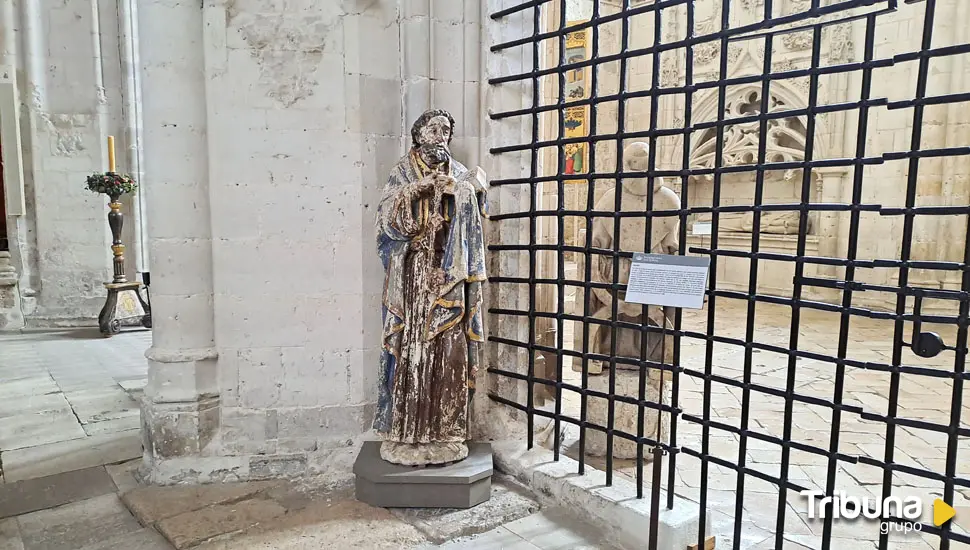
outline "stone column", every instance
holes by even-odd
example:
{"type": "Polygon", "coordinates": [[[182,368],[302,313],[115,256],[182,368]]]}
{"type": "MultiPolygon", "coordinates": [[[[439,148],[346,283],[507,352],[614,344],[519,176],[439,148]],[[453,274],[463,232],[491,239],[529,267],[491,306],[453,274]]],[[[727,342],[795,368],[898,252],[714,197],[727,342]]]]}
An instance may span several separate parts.
{"type": "Polygon", "coordinates": [[[206,96],[206,46],[203,33],[203,15],[198,4],[148,0],[139,4],[141,69],[143,78],[144,158],[143,192],[148,193],[150,249],[153,258],[151,296],[153,315],[153,346],[145,353],[150,365],[142,411],[144,446],[143,476],[151,483],[165,484],[188,480],[207,481],[211,472],[231,472],[233,467],[222,462],[209,466],[203,456],[219,425],[219,405],[213,320],[213,290],[206,96]]]}
{"type": "MultiPolygon", "coordinates": [[[[838,212],[825,211],[817,213],[815,233],[819,238],[819,254],[825,257],[844,257],[848,240],[849,218],[849,212],[838,212]]],[[[837,203],[851,201],[851,182],[852,174],[840,166],[835,168],[818,168],[814,170],[818,189],[816,200],[822,203],[837,203]]],[[[826,278],[842,278],[844,274],[844,269],[834,266],[818,266],[819,274],[826,278]]],[[[815,288],[824,297],[837,299],[837,292],[824,290],[815,288]]]]}

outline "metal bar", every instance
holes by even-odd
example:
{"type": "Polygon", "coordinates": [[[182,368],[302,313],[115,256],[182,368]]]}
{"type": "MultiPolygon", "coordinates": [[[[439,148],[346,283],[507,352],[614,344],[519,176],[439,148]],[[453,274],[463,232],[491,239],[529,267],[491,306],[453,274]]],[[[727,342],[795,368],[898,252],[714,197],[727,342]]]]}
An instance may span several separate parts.
{"type": "MultiPolygon", "coordinates": [[[[707,493],[708,487],[710,440],[711,378],[713,366],[713,340],[707,340],[705,348],[705,370],[703,404],[703,419],[701,449],[701,469],[699,494],[699,523],[697,548],[705,548],[707,517],[707,493]]],[[[723,167],[723,155],[725,144],[724,125],[719,123],[716,127],[713,192],[712,205],[716,207],[720,206],[721,196],[722,173],[716,169],[723,167]]],[[[716,317],[716,296],[712,293],[717,287],[717,255],[711,255],[710,272],[708,279],[707,324],[707,334],[714,334],[716,317]]],[[[728,41],[725,36],[720,42],[718,78],[722,81],[728,76],[728,41]]],[[[727,88],[721,84],[718,88],[718,106],[717,121],[722,124],[725,119],[727,88]]],[[[721,27],[722,33],[730,29],[730,1],[721,2],[721,27]]],[[[720,212],[716,211],[712,212],[711,249],[717,249],[720,212]]],[[[741,541],[735,540],[735,550],[741,541]]]]}
{"type": "MultiPolygon", "coordinates": [[[[527,448],[531,449],[534,444],[534,400],[535,378],[536,328],[535,318],[536,302],[536,284],[530,283],[528,290],[528,308],[529,314],[528,343],[527,416],[527,448]]],[[[537,217],[533,216],[529,220],[529,243],[532,247],[537,244],[537,217]]],[[[529,275],[530,281],[534,281],[536,277],[537,258],[535,249],[529,251],[529,275]]],[[[540,89],[538,77],[532,79],[532,107],[538,107],[540,103],[540,89]]],[[[531,153],[530,175],[534,178],[538,176],[539,150],[534,148],[531,153]]],[[[533,214],[537,209],[537,185],[533,182],[530,186],[529,209],[533,214]]],[[[534,6],[533,23],[533,30],[536,35],[540,32],[541,24],[540,3],[534,6]]],[[[535,113],[532,118],[532,136],[534,142],[539,140],[539,114],[535,113]]],[[[533,43],[533,67],[538,70],[540,64],[540,56],[539,41],[533,43]]]]}
{"type": "MultiPolygon", "coordinates": [[[[900,383],[900,374],[892,370],[889,390],[884,461],[886,465],[893,464],[900,383]]],[[[907,185],[905,204],[906,208],[913,208],[916,204],[920,157],[914,155],[909,157],[907,185]]],[[[926,51],[932,47],[933,27],[935,16],[936,0],[927,0],[925,6],[921,44],[921,50],[926,51]]],[[[910,212],[903,216],[903,231],[900,249],[900,260],[907,262],[911,256],[915,216],[910,212]]],[[[918,104],[913,107],[913,122],[910,146],[910,151],[915,152],[921,150],[924,109],[924,105],[918,104]]],[[[930,57],[920,55],[916,81],[915,100],[921,100],[926,96],[930,57]]],[[[892,366],[900,365],[902,361],[903,338],[905,326],[901,319],[897,319],[894,328],[892,366]]],[[[893,488],[893,471],[890,467],[883,470],[882,493],[883,498],[890,496],[893,488]]],[[[908,285],[909,267],[904,263],[899,269],[898,286],[903,287],[908,285]]],[[[896,315],[904,314],[907,308],[906,295],[897,295],[896,308],[896,315]]],[[[888,534],[879,534],[879,550],[887,550],[889,543],[888,534]]],[[[949,539],[944,528],[940,543],[940,550],[949,550],[949,539]]]]}
{"type": "MultiPolygon", "coordinates": [[[[747,303],[743,368],[744,387],[742,392],[738,464],[740,469],[737,478],[734,523],[734,532],[735,548],[739,547],[744,513],[744,498],[745,480],[743,470],[746,463],[747,447],[747,435],[751,397],[753,347],[756,317],[756,301],[750,299],[747,303]]],[[[760,249],[761,221],[761,205],[764,200],[764,183],[765,171],[763,166],[766,161],[768,127],[766,118],[759,116],[759,135],[755,182],[753,224],[753,230],[751,238],[751,257],[749,261],[748,295],[757,294],[759,264],[757,255],[760,249]]],[[[770,80],[762,79],[759,115],[769,113],[771,106],[770,80]]],[[[762,73],[766,75],[772,72],[772,36],[766,36],[764,44],[762,73]]],[[[807,216],[803,213],[800,217],[805,228],[800,227],[799,238],[801,242],[807,232],[807,216]]],[[[770,11],[771,1],[766,0],[766,6],[770,11]]],[[[811,178],[810,170],[804,177],[811,178]]],[[[815,33],[820,33],[820,28],[816,27],[815,33]]],[[[811,140],[807,136],[806,145],[811,140]]],[[[807,202],[803,195],[802,203],[807,202]]]]}
{"type": "MultiPolygon", "coordinates": [[[[565,271],[564,241],[565,225],[565,183],[560,169],[565,163],[565,150],[560,146],[557,150],[557,162],[556,171],[561,175],[557,181],[557,285],[557,299],[556,334],[557,344],[556,363],[555,412],[553,442],[554,460],[559,461],[562,406],[562,394],[564,353],[562,353],[564,332],[563,315],[565,311],[565,271]]],[[[565,103],[565,73],[558,72],[558,91],[557,104],[565,103]]],[[[558,63],[560,67],[566,63],[566,35],[561,33],[559,41],[559,58],[558,63]]],[[[560,31],[566,27],[567,4],[565,0],[559,0],[559,27],[560,31]]],[[[559,115],[558,120],[558,134],[561,138],[565,137],[565,116],[559,115]]]]}
{"type": "MultiPolygon", "coordinates": [[[[721,0],[720,27],[697,32],[693,0],[662,0],[633,7],[625,0],[619,12],[603,15],[595,0],[591,20],[569,26],[561,0],[559,28],[540,33],[539,12],[550,0],[530,0],[493,14],[495,19],[533,8],[536,18],[532,36],[496,45],[494,49],[529,46],[535,55],[532,72],[495,78],[491,84],[532,80],[533,106],[490,114],[497,121],[529,116],[535,122],[529,143],[491,143],[494,155],[528,151],[533,157],[530,172],[491,182],[495,185],[528,185],[532,193],[528,210],[503,212],[492,218],[496,223],[529,219],[529,243],[503,242],[488,246],[491,252],[528,252],[529,272],[489,278],[496,285],[530,285],[528,307],[494,304],[489,314],[503,318],[528,318],[529,338],[489,337],[493,344],[529,352],[531,365],[524,374],[517,365],[490,365],[489,374],[529,385],[528,403],[492,394],[492,400],[526,413],[531,447],[534,417],[549,418],[555,427],[554,456],[559,459],[561,425],[579,427],[579,473],[585,473],[588,429],[606,433],[606,484],[613,485],[616,437],[637,446],[636,497],[643,498],[645,446],[654,454],[648,548],[658,544],[662,455],[668,455],[667,506],[672,508],[676,487],[676,460],[700,461],[699,519],[705,527],[709,519],[711,465],[737,474],[732,526],[734,549],[739,547],[751,477],[777,485],[774,547],[784,548],[790,492],[804,489],[790,481],[794,451],[811,455],[826,464],[825,493],[832,496],[844,467],[857,463],[882,470],[882,497],[894,494],[893,476],[904,474],[942,485],[944,500],[952,501],[957,489],[970,489],[970,478],[957,475],[958,441],[970,434],[961,422],[970,326],[970,204],[917,204],[923,160],[970,156],[970,145],[950,142],[923,147],[924,109],[969,102],[970,93],[955,88],[926,94],[932,61],[970,53],[970,44],[932,44],[936,0],[923,0],[924,27],[918,48],[876,55],[876,33],[882,16],[898,7],[896,0],[827,2],[811,0],[804,11],[777,17],[778,1],[762,1],[763,11],[732,22],[731,10],[738,0],[721,0]],[[673,327],[650,325],[650,305],[639,308],[641,319],[623,319],[617,301],[628,285],[620,282],[620,269],[634,253],[621,247],[622,228],[633,220],[646,226],[643,251],[653,250],[653,219],[679,219],[679,253],[711,257],[705,326],[685,326],[682,311],[673,312],[673,327]],[[867,154],[870,116],[879,109],[913,109],[911,141],[907,149],[867,154]],[[907,418],[899,398],[902,381],[953,384],[948,419],[907,418]],[[894,450],[899,429],[947,440],[943,471],[900,463],[894,450]],[[919,222],[948,223],[946,216],[967,216],[961,260],[958,247],[922,258],[914,245],[919,222]],[[866,318],[894,323],[891,360],[850,355],[850,327],[866,318]],[[804,154],[790,161],[769,162],[764,137],[771,126],[793,117],[805,122],[804,154]],[[905,199],[900,207],[889,194],[884,205],[869,201],[864,183],[874,167],[900,161],[908,164],[905,199]],[[862,221],[902,217],[899,257],[875,257],[861,251],[862,221]],[[815,138],[821,114],[858,118],[843,158],[816,158],[815,138]],[[887,411],[846,403],[847,376],[864,371],[887,374],[890,381],[887,411]],[[850,21],[866,34],[858,59],[822,66],[823,31],[850,21]],[[902,63],[918,65],[914,97],[890,100],[873,93],[875,71],[902,63]],[[774,71],[773,42],[784,33],[812,32],[810,67],[774,71]],[[768,251],[760,221],[771,212],[798,212],[799,222],[793,253],[768,251]],[[953,353],[952,369],[904,356],[904,348],[915,345],[929,323],[950,327],[940,352],[953,353]],[[836,349],[800,350],[804,326],[816,311],[839,315],[836,349]],[[846,217],[848,224],[841,251],[807,254],[819,239],[809,229],[818,213],[846,217]],[[845,444],[845,422],[881,423],[887,437],[879,459],[845,444]],[[827,442],[799,441],[792,426],[799,405],[822,409],[831,415],[827,442]],[[729,163],[724,159],[729,130],[740,123],[758,127],[757,158],[748,163],[729,163]],[[788,341],[758,341],[759,303],[791,308],[788,341]],[[751,250],[721,249],[721,215],[752,213],[751,250]],[[763,43],[762,74],[729,74],[729,46],[745,41],[763,43]],[[801,170],[800,197],[781,204],[766,195],[766,173],[778,170],[801,170]],[[798,388],[800,359],[831,367],[835,389],[829,396],[798,388]],[[781,79],[808,78],[807,105],[773,108],[771,91],[781,79]],[[758,275],[768,261],[794,267],[790,297],[764,290],[758,275]],[[858,99],[823,104],[819,90],[823,78],[857,76],[858,99]],[[784,401],[781,436],[759,427],[751,414],[759,397],[784,401]],[[724,112],[731,86],[761,87],[760,107],[735,117],[724,112]],[[740,422],[723,421],[711,412],[714,383],[741,396],[740,422]],[[835,167],[846,169],[845,198],[815,197],[817,171],[835,167]],[[778,446],[782,463],[777,477],[748,466],[747,454],[756,443],[778,446]],[[564,48],[568,33],[588,29],[593,36],[592,56],[580,63],[567,63],[564,48]],[[718,309],[745,303],[743,337],[717,335],[718,309]],[[718,266],[729,259],[749,261],[747,282],[734,289],[718,289],[718,266]],[[759,380],[754,352],[784,357],[787,377],[777,385],[759,380]],[[680,182],[681,207],[654,211],[653,193],[658,177],[680,182]],[[590,67],[592,88],[587,99],[566,98],[565,72],[590,67]],[[574,107],[589,107],[590,130],[587,136],[565,138],[564,110],[574,107]],[[754,181],[754,195],[747,205],[725,199],[723,182],[742,173],[754,181]],[[695,76],[694,48],[713,44],[721,47],[714,78],[695,76]],[[563,175],[564,146],[581,143],[590,149],[585,174],[563,175]],[[713,133],[714,166],[691,166],[693,133],[713,133]],[[711,215],[711,235],[707,246],[687,246],[687,220],[697,214],[711,215]],[[646,169],[626,170],[623,144],[635,138],[651,145],[646,169]],[[665,86],[660,82],[662,54],[685,51],[684,75],[665,86]],[[742,376],[717,373],[713,361],[722,347],[742,351],[742,376]],[[649,124],[634,131],[626,127],[627,101],[649,97],[649,124]],[[630,177],[648,181],[646,208],[623,206],[623,189],[630,177]],[[600,55],[600,27],[622,23],[619,53],[600,55]],[[672,396],[647,397],[648,372],[672,373],[672,396]],[[709,91],[719,107],[715,120],[694,120],[693,98],[709,91]],[[598,94],[599,71],[608,63],[620,65],[618,92],[598,94]],[[595,211],[597,181],[616,180],[613,211],[595,211]],[[683,119],[670,128],[658,127],[663,102],[684,100],[683,119]],[[597,132],[598,107],[617,101],[618,121],[614,132],[597,132]],[[629,368],[639,374],[636,395],[617,395],[617,368],[629,368]],[[605,290],[614,296],[607,319],[592,318],[591,292],[605,290]],[[641,339],[639,357],[619,356],[619,333],[636,330],[641,339]],[[538,352],[556,355],[557,376],[536,378],[533,361],[538,352]],[[586,181],[586,207],[570,204],[565,195],[567,178],[586,181]],[[539,43],[552,39],[559,41],[559,63],[547,68],[539,64],[539,43]],[[555,311],[537,311],[535,286],[556,285],[555,311]],[[703,178],[712,184],[711,205],[692,205],[688,189],[703,178]],[[558,100],[540,106],[539,79],[547,75],[558,77],[558,100]],[[714,434],[734,436],[739,442],[737,457],[711,452],[714,434]],[[565,236],[567,216],[586,222],[586,243],[569,243],[565,236]],[[589,388],[590,361],[609,365],[607,389],[589,388]],[[670,439],[646,433],[647,413],[671,420],[670,439]],[[650,55],[650,83],[630,79],[630,60],[650,55]],[[554,345],[536,343],[536,322],[553,319],[558,333],[554,345]],[[616,429],[616,407],[637,407],[637,429],[616,429]],[[531,398],[536,388],[555,388],[555,409],[537,410],[531,398]],[[632,17],[642,15],[639,29],[654,35],[647,48],[631,48],[632,17]],[[556,146],[560,169],[540,175],[539,151],[556,146]],[[614,239],[607,249],[594,246],[592,225],[611,223],[614,239]],[[537,186],[556,182],[556,208],[538,208],[537,186]],[[557,275],[536,276],[536,255],[555,252],[557,275]],[[673,339],[673,361],[651,355],[648,341],[659,336],[664,347],[669,334],[673,339]],[[896,305],[884,312],[860,300],[860,293],[882,293],[896,305]],[[597,145],[616,146],[616,167],[596,166],[597,145]],[[683,346],[703,346],[704,365],[681,365],[683,346]],[[588,399],[604,399],[609,406],[605,420],[588,421],[588,399]],[[557,135],[539,135],[538,122],[542,112],[559,116],[557,135]],[[681,166],[663,154],[663,138],[681,139],[681,166]],[[580,395],[578,419],[565,412],[560,401],[565,390],[580,395]],[[556,217],[556,242],[542,242],[538,220],[556,217]],[[681,391],[685,382],[702,386],[701,405],[683,402],[681,391]],[[591,351],[590,336],[594,329],[612,334],[610,348],[591,351]],[[567,321],[582,327],[582,346],[569,346],[564,336],[567,321]],[[565,295],[570,289],[583,289],[582,312],[568,310],[565,295]],[[565,358],[583,367],[581,381],[563,381],[565,358]],[[571,256],[584,258],[583,274],[567,278],[565,266],[571,256]],[[700,441],[677,441],[678,426],[699,428],[700,441]],[[663,37],[662,20],[684,21],[688,28],[663,37]],[[934,273],[945,285],[910,279],[913,269],[934,273]],[[598,263],[613,267],[611,281],[593,282],[598,263]],[[899,280],[886,282],[876,270],[896,270],[899,280]],[[952,310],[925,311],[931,300],[952,310]]],[[[952,541],[970,542],[970,537],[925,524],[921,531],[940,537],[942,550],[952,541]]],[[[831,514],[822,521],[822,549],[832,546],[834,529],[831,514]]],[[[709,535],[701,528],[696,541],[701,548],[709,535]]],[[[881,535],[879,548],[888,548],[888,536],[881,535]]]]}
{"type": "MultiPolygon", "coordinates": [[[[588,416],[587,390],[589,386],[589,374],[590,296],[592,277],[592,227],[593,223],[592,210],[594,206],[596,178],[590,176],[587,180],[587,197],[585,209],[583,213],[586,228],[585,241],[585,249],[581,251],[584,258],[583,303],[582,335],[583,333],[581,367],[581,389],[580,418],[582,422],[580,430],[579,447],[579,474],[585,473],[586,433],[585,423],[588,416]]],[[[598,97],[598,68],[595,64],[590,72],[590,98],[598,97]]],[[[599,52],[599,32],[600,24],[592,26],[592,44],[591,59],[597,59],[599,52]]],[[[587,171],[590,175],[595,172],[596,160],[596,147],[590,147],[587,171]]],[[[589,133],[595,135],[597,126],[597,112],[594,105],[590,110],[589,118],[590,122],[589,133]]],[[[600,14],[600,2],[593,0],[592,20],[598,21],[600,14]]]]}
{"type": "MultiPolygon", "coordinates": [[[[676,308],[675,312],[673,333],[674,343],[673,363],[675,368],[672,376],[671,407],[677,410],[679,402],[681,353],[683,316],[683,308],[676,308]]],[[[678,453],[677,446],[678,415],[672,413],[670,431],[670,452],[668,466],[667,493],[667,508],[672,509],[674,505],[678,453]]],[[[684,81],[686,90],[684,96],[684,126],[690,126],[692,121],[694,91],[692,87],[694,80],[694,51],[692,45],[686,45],[685,50],[685,70],[684,81]]],[[[689,179],[686,175],[681,177],[681,192],[680,197],[681,205],[678,232],[678,255],[686,255],[687,227],[689,208],[689,179]]],[[[686,5],[686,38],[689,42],[694,36],[695,7],[692,1],[686,5]]],[[[690,167],[691,134],[685,133],[682,141],[681,166],[685,171],[690,167]]]]}
{"type": "MultiPolygon", "coordinates": [[[[613,434],[615,418],[615,403],[618,335],[615,324],[611,330],[609,372],[609,390],[606,441],[606,485],[611,487],[613,480],[613,434]]],[[[612,275],[613,284],[619,284],[620,261],[619,257],[621,228],[620,217],[614,217],[613,246],[614,253],[612,275]]],[[[629,46],[629,24],[628,13],[630,0],[623,0],[620,13],[622,22],[620,42],[621,51],[625,51],[629,46]]],[[[624,56],[620,61],[618,84],[621,96],[626,89],[627,71],[627,60],[624,56]]],[[[625,125],[626,103],[622,98],[617,104],[617,125],[618,133],[622,133],[625,125]]],[[[622,173],[624,163],[623,138],[616,137],[616,166],[618,171],[622,173]]],[[[616,179],[614,191],[615,200],[614,207],[615,211],[622,211],[622,179],[616,179]]],[[[618,322],[619,290],[611,295],[611,321],[618,322]]]]}

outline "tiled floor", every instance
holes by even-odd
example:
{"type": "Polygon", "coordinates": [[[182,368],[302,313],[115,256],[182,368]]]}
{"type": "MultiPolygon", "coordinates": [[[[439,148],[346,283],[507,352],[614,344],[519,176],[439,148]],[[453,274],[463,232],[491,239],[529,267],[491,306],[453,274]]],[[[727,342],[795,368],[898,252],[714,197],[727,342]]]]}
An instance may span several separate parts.
{"type": "Polygon", "coordinates": [[[107,340],[94,329],[0,333],[0,536],[0,549],[21,550],[131,550],[164,550],[172,548],[155,530],[143,528],[121,503],[118,494],[136,485],[130,471],[139,461],[117,464],[142,456],[137,394],[144,385],[148,365],[143,355],[151,340],[150,332],[123,333],[107,340]]]}
{"type": "Polygon", "coordinates": [[[0,478],[5,484],[108,463],[140,456],[139,407],[132,394],[141,391],[147,374],[147,362],[143,355],[152,340],[149,331],[123,333],[109,339],[104,338],[94,329],[0,333],[0,478]]]}
{"type": "MultiPolygon", "coordinates": [[[[794,404],[788,437],[792,440],[823,452],[834,446],[845,458],[835,462],[835,488],[850,496],[875,498],[881,496],[888,424],[877,417],[888,415],[892,375],[874,368],[847,367],[839,385],[836,364],[812,358],[798,358],[789,373],[788,356],[770,351],[752,350],[748,374],[750,383],[756,386],[749,390],[712,380],[708,412],[712,421],[739,428],[744,421],[751,432],[778,439],[786,435],[784,393],[791,380],[794,393],[807,399],[794,404]],[[856,408],[841,412],[838,441],[832,443],[833,409],[823,403],[835,401],[838,390],[843,405],[856,408]],[[759,390],[775,389],[775,396],[759,390]]],[[[952,379],[936,375],[953,371],[954,353],[948,350],[931,359],[920,358],[904,347],[901,364],[926,369],[921,373],[905,372],[898,378],[897,418],[948,425],[951,419],[952,379]]],[[[779,490],[776,484],[745,474],[740,548],[772,548],[776,530],[779,490]]],[[[904,424],[892,431],[894,463],[943,475],[946,467],[947,434],[904,424]]],[[[740,455],[740,435],[713,426],[710,430],[709,454],[736,465],[742,457],[746,467],[775,478],[781,477],[781,445],[755,437],[747,437],[745,453],[740,455]]],[[[738,481],[736,471],[711,463],[706,477],[713,530],[719,548],[732,546],[738,481]]],[[[853,316],[846,344],[846,358],[874,365],[889,365],[892,358],[893,322],[853,316]]],[[[828,356],[836,355],[839,342],[839,317],[836,313],[802,310],[797,349],[828,356]]],[[[806,518],[806,498],[790,490],[786,497],[785,548],[819,548],[822,522],[806,518]]],[[[753,341],[786,349],[790,347],[791,308],[759,302],[756,309],[753,341]]],[[[786,477],[793,483],[812,490],[827,487],[828,458],[804,448],[792,448],[786,477]]],[[[897,470],[892,477],[892,495],[920,497],[924,503],[923,518],[928,521],[932,513],[930,503],[942,494],[943,482],[897,470]]],[[[834,521],[834,548],[875,548],[879,527],[876,522],[834,521]]],[[[735,381],[745,380],[745,355],[743,346],[713,343],[711,374],[735,381]]],[[[719,299],[714,334],[744,340],[746,325],[745,302],[719,299]]],[[[700,459],[681,452],[677,462],[676,493],[697,503],[700,497],[700,459]]],[[[704,378],[681,375],[678,402],[685,415],[704,416],[704,378]]],[[[703,373],[707,349],[704,340],[682,338],[681,365],[703,373]]],[[[927,534],[892,535],[890,548],[927,550],[939,547],[939,537],[927,534]]],[[[703,439],[702,425],[681,419],[677,428],[677,445],[700,452],[703,439]]],[[[970,480],[970,439],[962,438],[957,445],[956,476],[970,480]]],[[[707,310],[684,311],[683,330],[707,333],[707,310]]],[[[563,413],[579,418],[579,394],[566,390],[563,397],[563,413]]],[[[578,428],[564,423],[567,454],[577,457],[578,428]]],[[[923,331],[938,332],[949,346],[956,342],[953,328],[924,324],[923,331]]],[[[958,411],[963,429],[970,425],[970,397],[965,389],[962,406],[958,411]]],[[[614,469],[635,480],[635,461],[615,460],[614,469]]],[[[958,486],[954,505],[970,505],[970,489],[958,486]]],[[[566,357],[563,378],[580,386],[581,375],[572,371],[566,357]]],[[[565,322],[564,341],[571,344],[573,331],[582,329],[578,323],[565,322]]],[[[604,459],[589,459],[593,467],[606,468],[604,459]]],[[[913,326],[906,324],[903,340],[909,342],[913,326]]],[[[644,468],[645,483],[649,483],[651,468],[644,468]]],[[[665,402],[671,398],[668,385],[665,402]]]]}
{"type": "Polygon", "coordinates": [[[501,527],[480,535],[454,540],[439,547],[444,549],[495,550],[607,550],[613,547],[604,542],[604,537],[594,528],[584,524],[564,511],[553,509],[544,509],[543,511],[507,524],[501,527]]]}

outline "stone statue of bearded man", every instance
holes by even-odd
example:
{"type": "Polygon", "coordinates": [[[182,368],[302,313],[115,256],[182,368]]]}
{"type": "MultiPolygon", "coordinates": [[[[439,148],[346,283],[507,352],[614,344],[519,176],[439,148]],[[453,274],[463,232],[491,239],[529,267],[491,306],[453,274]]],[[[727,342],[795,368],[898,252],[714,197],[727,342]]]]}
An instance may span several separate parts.
{"type": "Polygon", "coordinates": [[[444,110],[434,110],[424,113],[411,127],[412,148],[393,168],[379,205],[377,225],[378,249],[385,271],[383,302],[383,340],[375,430],[382,435],[381,456],[385,461],[406,465],[442,464],[462,460],[467,456],[469,397],[478,363],[479,346],[484,340],[481,287],[486,278],[483,229],[486,183],[481,168],[471,171],[452,157],[449,147],[454,131],[454,118],[444,110]]]}

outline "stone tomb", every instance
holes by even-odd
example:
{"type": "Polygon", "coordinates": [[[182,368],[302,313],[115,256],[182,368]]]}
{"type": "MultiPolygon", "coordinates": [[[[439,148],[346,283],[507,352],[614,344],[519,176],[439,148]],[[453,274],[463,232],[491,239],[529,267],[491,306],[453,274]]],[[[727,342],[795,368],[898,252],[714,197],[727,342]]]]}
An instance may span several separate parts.
{"type": "Polygon", "coordinates": [[[491,444],[468,442],[469,456],[461,461],[441,466],[406,466],[394,464],[383,460],[380,455],[381,441],[369,441],[364,443],[354,465],[353,471],[356,477],[356,499],[374,506],[392,508],[471,508],[490,499],[493,466],[491,444]]]}

